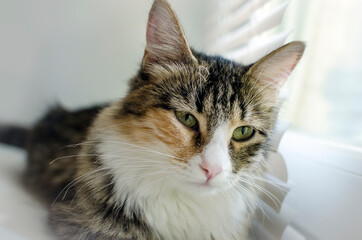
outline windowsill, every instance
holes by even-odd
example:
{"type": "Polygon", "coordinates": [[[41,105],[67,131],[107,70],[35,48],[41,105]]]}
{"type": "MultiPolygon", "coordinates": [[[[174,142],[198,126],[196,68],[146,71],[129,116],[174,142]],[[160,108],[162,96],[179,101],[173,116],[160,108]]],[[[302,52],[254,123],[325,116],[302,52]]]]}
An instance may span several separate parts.
{"type": "Polygon", "coordinates": [[[286,133],[281,142],[279,150],[285,159],[288,171],[288,179],[293,186],[282,205],[290,207],[298,212],[297,218],[293,221],[291,225],[310,240],[321,239],[335,240],[344,239],[359,239],[361,235],[362,209],[359,205],[362,201],[362,152],[360,149],[331,142],[293,131],[290,131],[286,133]]]}
{"type": "Polygon", "coordinates": [[[336,168],[339,170],[360,176],[362,176],[362,148],[357,147],[320,138],[309,135],[295,131],[288,131],[284,136],[281,142],[280,147],[280,151],[284,156],[284,153],[292,151],[295,154],[305,156],[309,156],[304,160],[308,161],[312,160],[330,166],[328,167],[336,168]],[[311,154],[314,158],[310,158],[311,154]]]}

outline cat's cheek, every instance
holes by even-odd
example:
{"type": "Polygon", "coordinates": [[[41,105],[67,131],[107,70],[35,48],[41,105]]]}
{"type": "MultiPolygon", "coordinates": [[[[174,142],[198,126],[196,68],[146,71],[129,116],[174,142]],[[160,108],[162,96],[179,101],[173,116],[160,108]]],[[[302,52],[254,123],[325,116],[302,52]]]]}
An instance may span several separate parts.
{"type": "Polygon", "coordinates": [[[164,144],[172,154],[176,156],[178,160],[186,164],[190,161],[191,157],[195,155],[197,150],[195,147],[194,140],[195,132],[189,129],[182,125],[175,117],[173,112],[165,110],[159,109],[150,110],[147,114],[147,118],[146,120],[148,125],[152,126],[154,135],[156,139],[164,144]]]}

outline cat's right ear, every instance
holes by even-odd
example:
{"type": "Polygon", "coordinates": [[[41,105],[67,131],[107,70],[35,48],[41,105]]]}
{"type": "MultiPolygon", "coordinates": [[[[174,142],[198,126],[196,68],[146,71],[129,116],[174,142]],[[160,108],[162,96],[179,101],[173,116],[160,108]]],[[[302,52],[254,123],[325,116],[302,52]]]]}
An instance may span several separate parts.
{"type": "Polygon", "coordinates": [[[248,73],[254,76],[256,80],[263,84],[266,84],[277,93],[283,85],[301,58],[303,54],[305,48],[305,44],[299,41],[295,41],[285,45],[272,52],[258,61],[250,68],[248,73]]]}
{"type": "Polygon", "coordinates": [[[148,68],[155,64],[163,65],[171,63],[184,63],[192,61],[196,61],[187,42],[182,29],[176,15],[166,0],[155,0],[149,14],[146,37],[147,42],[142,64],[142,68],[148,68]]]}

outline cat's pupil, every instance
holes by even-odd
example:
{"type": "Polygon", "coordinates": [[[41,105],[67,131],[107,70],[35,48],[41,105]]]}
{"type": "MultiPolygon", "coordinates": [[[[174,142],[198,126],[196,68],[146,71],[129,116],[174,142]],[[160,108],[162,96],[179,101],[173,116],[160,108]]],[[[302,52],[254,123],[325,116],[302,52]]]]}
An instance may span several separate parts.
{"type": "Polygon", "coordinates": [[[195,117],[193,115],[186,112],[181,111],[177,111],[175,112],[176,116],[181,123],[190,128],[192,128],[196,127],[197,123],[197,121],[195,117]]]}
{"type": "Polygon", "coordinates": [[[194,126],[195,124],[193,121],[193,119],[191,115],[190,114],[186,114],[185,117],[185,121],[188,126],[194,126]]]}
{"type": "Polygon", "coordinates": [[[188,124],[189,123],[190,117],[189,113],[188,115],[187,113],[185,116],[185,120],[188,124]]]}

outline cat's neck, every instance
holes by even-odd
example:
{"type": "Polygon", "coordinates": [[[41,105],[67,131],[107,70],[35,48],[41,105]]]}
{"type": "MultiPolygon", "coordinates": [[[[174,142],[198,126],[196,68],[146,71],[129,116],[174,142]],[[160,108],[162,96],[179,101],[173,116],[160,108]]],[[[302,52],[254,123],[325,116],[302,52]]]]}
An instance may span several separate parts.
{"type": "Polygon", "coordinates": [[[153,196],[145,197],[140,196],[134,192],[127,194],[127,207],[131,210],[136,209],[141,209],[148,223],[155,233],[163,239],[193,239],[192,236],[198,236],[202,239],[216,239],[244,239],[247,229],[249,219],[245,218],[248,209],[244,198],[234,188],[214,194],[197,196],[184,193],[168,193],[154,194],[153,196]]]}
{"type": "Polygon", "coordinates": [[[125,204],[126,208],[129,212],[141,212],[154,234],[162,239],[194,239],[193,236],[200,236],[200,239],[244,239],[247,231],[248,223],[249,219],[245,218],[248,206],[245,197],[234,188],[210,194],[200,195],[177,191],[170,191],[169,186],[161,181],[157,184],[149,184],[154,180],[136,181],[132,182],[128,181],[130,177],[126,176],[117,178],[114,188],[116,195],[119,204],[125,204]]]}

